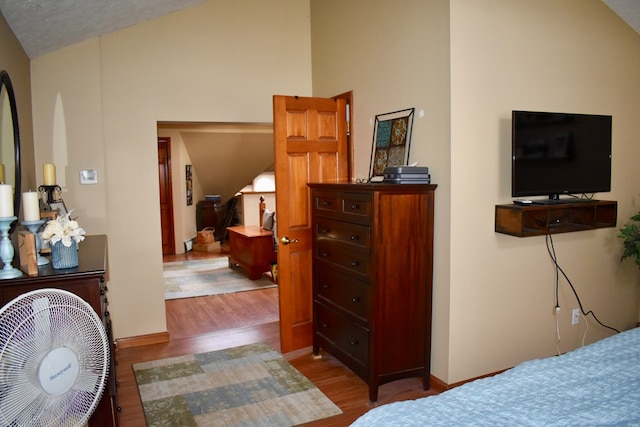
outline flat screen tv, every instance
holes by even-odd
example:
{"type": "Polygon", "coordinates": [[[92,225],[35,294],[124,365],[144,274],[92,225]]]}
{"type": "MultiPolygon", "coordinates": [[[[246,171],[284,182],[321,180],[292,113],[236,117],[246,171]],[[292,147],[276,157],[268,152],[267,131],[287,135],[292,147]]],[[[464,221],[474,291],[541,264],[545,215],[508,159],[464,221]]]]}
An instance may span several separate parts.
{"type": "Polygon", "coordinates": [[[548,196],[547,200],[536,200],[536,202],[548,203],[561,202],[560,195],[566,194],[575,195],[611,191],[611,179],[612,117],[605,115],[579,114],[526,111],[514,111],[512,113],[512,197],[531,196],[548,196]]]}

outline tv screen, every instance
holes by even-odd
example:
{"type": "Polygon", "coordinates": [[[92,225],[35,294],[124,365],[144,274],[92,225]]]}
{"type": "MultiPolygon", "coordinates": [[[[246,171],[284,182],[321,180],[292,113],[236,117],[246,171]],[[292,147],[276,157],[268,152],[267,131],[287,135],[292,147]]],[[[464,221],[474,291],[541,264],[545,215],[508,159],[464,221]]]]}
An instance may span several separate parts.
{"type": "Polygon", "coordinates": [[[514,111],[512,113],[512,196],[548,196],[549,200],[558,200],[561,194],[593,193],[610,191],[611,173],[611,152],[612,116],[600,115],[521,111],[514,111]]]}

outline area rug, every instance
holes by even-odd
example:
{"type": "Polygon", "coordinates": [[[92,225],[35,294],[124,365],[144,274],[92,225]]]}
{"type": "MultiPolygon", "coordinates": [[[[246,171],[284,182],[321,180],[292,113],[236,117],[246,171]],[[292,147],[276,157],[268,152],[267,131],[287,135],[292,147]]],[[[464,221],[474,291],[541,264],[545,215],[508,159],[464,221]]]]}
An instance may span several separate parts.
{"type": "Polygon", "coordinates": [[[292,426],[341,414],[341,410],[312,383],[267,344],[257,343],[228,349],[134,364],[133,367],[148,426],[232,426],[237,427],[260,426],[292,426]]]}
{"type": "Polygon", "coordinates": [[[163,263],[163,273],[165,289],[165,300],[211,295],[215,295],[243,291],[268,288],[277,286],[271,280],[265,277],[255,280],[250,280],[241,270],[228,268],[228,257],[219,257],[206,259],[169,262],[163,263]]]}

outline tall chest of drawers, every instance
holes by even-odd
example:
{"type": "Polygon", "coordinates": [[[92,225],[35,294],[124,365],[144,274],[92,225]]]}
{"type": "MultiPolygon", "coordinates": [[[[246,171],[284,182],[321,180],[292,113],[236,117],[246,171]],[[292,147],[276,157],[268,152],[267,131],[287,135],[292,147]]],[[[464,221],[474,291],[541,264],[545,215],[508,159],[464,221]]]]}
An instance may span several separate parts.
{"type": "Polygon", "coordinates": [[[313,297],[314,319],[313,351],[317,356],[321,348],[333,355],[369,384],[369,399],[377,402],[379,385],[406,377],[422,377],[425,390],[429,388],[430,367],[434,194],[436,185],[398,184],[308,184],[312,191],[313,257],[313,297]]]}

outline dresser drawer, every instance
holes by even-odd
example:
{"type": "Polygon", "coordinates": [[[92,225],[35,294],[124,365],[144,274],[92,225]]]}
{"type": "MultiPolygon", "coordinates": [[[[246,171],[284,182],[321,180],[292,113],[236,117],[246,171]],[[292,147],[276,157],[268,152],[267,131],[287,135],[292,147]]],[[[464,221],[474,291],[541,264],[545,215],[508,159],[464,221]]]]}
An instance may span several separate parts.
{"type": "Polygon", "coordinates": [[[324,219],[320,219],[316,221],[314,229],[316,240],[329,239],[351,246],[365,249],[370,252],[371,239],[370,236],[370,227],[366,226],[324,219]]]}
{"type": "Polygon", "coordinates": [[[332,242],[322,241],[316,241],[316,259],[339,267],[345,271],[352,273],[356,273],[364,279],[368,281],[370,274],[370,257],[368,253],[355,250],[347,250],[339,246],[332,242]]]}
{"type": "Polygon", "coordinates": [[[333,191],[315,191],[313,197],[313,211],[315,215],[366,225],[371,224],[372,205],[372,201],[370,193],[347,192],[333,191]]]}
{"type": "Polygon", "coordinates": [[[364,322],[369,324],[369,313],[368,315],[371,288],[369,284],[342,273],[330,268],[318,268],[316,271],[316,281],[317,285],[316,294],[316,298],[322,300],[326,303],[333,304],[364,322]]]}
{"type": "Polygon", "coordinates": [[[368,364],[369,340],[369,331],[365,328],[361,327],[335,311],[319,303],[315,303],[316,315],[316,333],[331,342],[343,352],[363,366],[368,364]]]}
{"type": "Polygon", "coordinates": [[[347,193],[343,193],[341,198],[342,210],[345,220],[365,224],[370,224],[370,220],[372,212],[372,204],[371,195],[368,193],[347,193]]]}
{"type": "Polygon", "coordinates": [[[313,206],[313,210],[320,214],[332,216],[336,216],[339,215],[341,208],[340,196],[340,192],[331,192],[319,191],[314,193],[313,206]]]}

